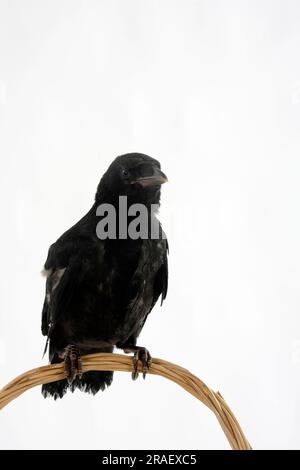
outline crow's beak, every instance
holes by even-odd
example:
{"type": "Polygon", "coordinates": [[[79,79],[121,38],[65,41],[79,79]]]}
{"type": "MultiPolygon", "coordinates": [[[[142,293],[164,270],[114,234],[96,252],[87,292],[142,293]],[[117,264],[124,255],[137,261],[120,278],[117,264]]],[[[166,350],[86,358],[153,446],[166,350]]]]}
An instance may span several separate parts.
{"type": "Polygon", "coordinates": [[[136,183],[145,188],[148,187],[157,186],[162,184],[168,182],[168,180],[166,176],[160,169],[156,168],[155,167],[153,174],[150,176],[140,177],[133,181],[132,184],[136,184],[136,183]]]}

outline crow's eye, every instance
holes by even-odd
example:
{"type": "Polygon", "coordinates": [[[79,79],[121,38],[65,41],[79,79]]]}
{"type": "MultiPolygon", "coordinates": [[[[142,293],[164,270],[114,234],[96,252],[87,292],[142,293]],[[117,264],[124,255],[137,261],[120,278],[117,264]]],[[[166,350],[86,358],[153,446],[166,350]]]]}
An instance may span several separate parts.
{"type": "Polygon", "coordinates": [[[129,171],[128,170],[124,170],[123,169],[122,174],[125,178],[129,176],[129,171]]]}

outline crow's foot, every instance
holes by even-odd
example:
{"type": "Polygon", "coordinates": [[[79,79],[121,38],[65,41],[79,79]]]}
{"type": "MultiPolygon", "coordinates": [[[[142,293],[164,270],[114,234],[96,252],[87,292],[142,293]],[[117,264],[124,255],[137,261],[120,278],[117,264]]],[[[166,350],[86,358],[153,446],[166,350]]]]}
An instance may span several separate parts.
{"type": "Polygon", "coordinates": [[[145,347],[133,346],[125,346],[123,350],[124,350],[125,353],[129,353],[133,352],[134,354],[133,359],[132,357],[133,362],[133,366],[132,379],[135,380],[137,379],[139,375],[138,368],[138,364],[139,360],[142,364],[143,368],[143,378],[145,379],[147,373],[151,365],[152,358],[149,352],[145,347]]]}
{"type": "Polygon", "coordinates": [[[64,371],[67,380],[70,386],[78,375],[80,379],[82,375],[82,364],[79,350],[76,346],[69,344],[59,356],[64,360],[64,371]]]}

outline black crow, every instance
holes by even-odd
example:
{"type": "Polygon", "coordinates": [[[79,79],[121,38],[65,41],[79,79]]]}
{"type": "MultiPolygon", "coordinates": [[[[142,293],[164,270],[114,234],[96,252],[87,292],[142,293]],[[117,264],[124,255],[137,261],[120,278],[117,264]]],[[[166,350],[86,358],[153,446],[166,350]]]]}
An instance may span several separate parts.
{"type": "Polygon", "coordinates": [[[93,205],[87,214],[50,246],[44,270],[46,277],[46,292],[42,315],[42,332],[47,338],[45,351],[49,342],[49,358],[51,363],[63,362],[66,379],[43,385],[42,390],[44,397],[51,395],[56,399],[63,397],[67,390],[79,389],[94,394],[112,384],[113,372],[93,371],[82,373],[80,355],[98,352],[112,352],[115,347],[122,349],[127,353],[133,352],[133,379],[137,378],[138,360],[142,363],[144,377],[152,361],[148,349],[136,345],[137,339],[150,312],[161,295],[161,302],[166,298],[168,279],[168,265],[167,261],[168,243],[156,216],[156,210],[160,203],[160,185],[168,180],[161,170],[159,162],[149,156],[138,153],[131,153],[117,157],[111,164],[99,183],[93,205]],[[128,236],[124,231],[124,222],[127,230],[131,223],[137,220],[133,212],[126,214],[119,204],[119,196],[126,196],[127,206],[134,208],[133,204],[143,204],[147,210],[146,217],[133,225],[139,234],[140,225],[144,222],[143,236],[128,236]],[[109,213],[98,208],[107,208],[108,203],[114,208],[116,216],[110,221],[116,223],[112,236],[99,236],[99,224],[109,213]],[[152,236],[151,227],[156,223],[158,227],[158,236],[152,236]]]}

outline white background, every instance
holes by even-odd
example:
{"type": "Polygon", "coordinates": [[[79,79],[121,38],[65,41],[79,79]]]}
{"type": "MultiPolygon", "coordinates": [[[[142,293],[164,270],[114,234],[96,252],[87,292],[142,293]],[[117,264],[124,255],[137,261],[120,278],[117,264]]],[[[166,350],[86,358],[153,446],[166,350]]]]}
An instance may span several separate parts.
{"type": "MultiPolygon", "coordinates": [[[[160,160],[170,182],[163,187],[161,218],[170,241],[170,281],[168,298],[162,308],[155,307],[139,340],[155,356],[183,365],[224,395],[254,448],[300,448],[300,333],[299,329],[300,281],[299,203],[300,189],[300,5],[297,0],[205,1],[172,0],[24,1],[0,0],[0,188],[1,218],[0,375],[1,385],[28,369],[41,365],[44,340],[40,332],[40,315],[44,294],[44,280],[39,275],[50,244],[90,208],[99,178],[116,155],[132,151],[147,153],[160,160]]],[[[228,444],[212,412],[175,385],[155,376],[133,383],[128,374],[117,373],[110,389],[94,397],[78,392],[57,402],[42,399],[39,387],[28,392],[1,411],[0,448],[120,448],[228,448],[228,444]]]]}

